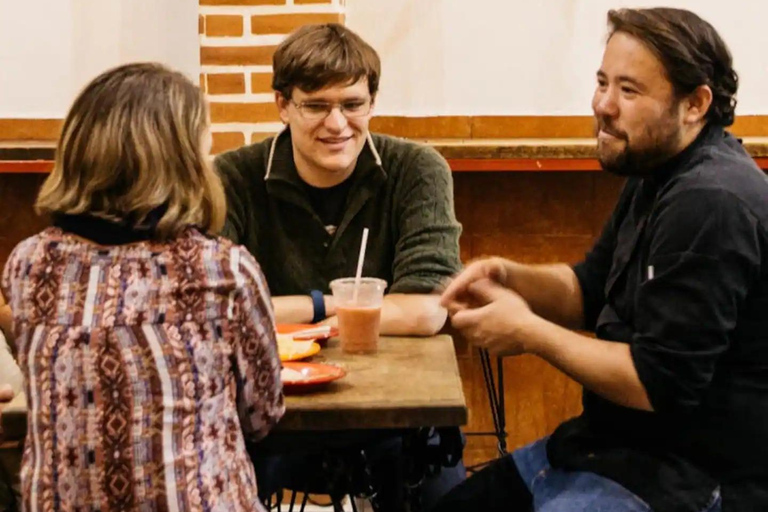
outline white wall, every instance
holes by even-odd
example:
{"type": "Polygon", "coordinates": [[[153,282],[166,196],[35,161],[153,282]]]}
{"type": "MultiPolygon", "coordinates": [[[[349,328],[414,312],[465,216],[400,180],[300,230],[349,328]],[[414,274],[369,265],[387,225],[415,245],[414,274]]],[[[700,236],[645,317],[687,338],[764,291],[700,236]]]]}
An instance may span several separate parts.
{"type": "MultiPolygon", "coordinates": [[[[590,99],[606,33],[605,13],[611,7],[667,5],[691,8],[714,24],[731,48],[741,80],[738,114],[768,114],[768,32],[763,25],[768,16],[768,1],[753,0],[544,0],[346,0],[347,24],[362,35],[382,54],[383,74],[377,113],[385,115],[588,115],[590,99]]],[[[0,0],[0,118],[62,118],[78,90],[99,72],[120,63],[138,60],[158,60],[185,72],[196,82],[199,69],[198,0],[0,0]]]]}
{"type": "Polygon", "coordinates": [[[762,0],[530,0],[347,0],[347,25],[369,41],[381,53],[383,69],[377,113],[381,115],[590,115],[590,101],[606,35],[606,13],[611,8],[664,6],[690,8],[714,25],[731,49],[735,67],[741,78],[737,114],[768,114],[768,31],[764,28],[768,13],[768,2],[762,0]]]}
{"type": "Polygon", "coordinates": [[[61,106],[68,101],[72,92],[72,72],[71,68],[72,54],[72,15],[71,2],[67,0],[30,1],[0,0],[0,117],[36,117],[45,118],[62,116],[61,106]],[[46,14],[38,16],[42,9],[46,14]]]}
{"type": "Polygon", "coordinates": [[[0,118],[62,118],[78,91],[91,79],[104,70],[122,63],[140,60],[157,60],[180,70],[197,82],[199,75],[198,2],[191,0],[0,0],[0,118]]]}

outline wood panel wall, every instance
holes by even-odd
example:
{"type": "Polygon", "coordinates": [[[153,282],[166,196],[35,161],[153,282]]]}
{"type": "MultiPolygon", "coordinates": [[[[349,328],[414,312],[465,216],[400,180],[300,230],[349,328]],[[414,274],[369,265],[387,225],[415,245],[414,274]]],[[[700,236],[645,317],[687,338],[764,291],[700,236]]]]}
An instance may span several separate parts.
{"type": "MultiPolygon", "coordinates": [[[[578,262],[599,234],[618,197],[623,180],[602,172],[534,172],[518,173],[478,172],[473,173],[454,173],[456,210],[458,218],[463,225],[461,244],[463,262],[489,255],[499,255],[528,263],[578,262]]],[[[545,362],[532,356],[523,356],[504,360],[508,448],[512,450],[547,435],[564,420],[581,412],[581,387],[545,362]]],[[[491,431],[493,426],[478,353],[457,338],[456,343],[465,394],[470,408],[470,420],[466,432],[491,431]]],[[[464,460],[469,466],[493,458],[496,453],[496,439],[489,437],[469,437],[464,460]]]]}

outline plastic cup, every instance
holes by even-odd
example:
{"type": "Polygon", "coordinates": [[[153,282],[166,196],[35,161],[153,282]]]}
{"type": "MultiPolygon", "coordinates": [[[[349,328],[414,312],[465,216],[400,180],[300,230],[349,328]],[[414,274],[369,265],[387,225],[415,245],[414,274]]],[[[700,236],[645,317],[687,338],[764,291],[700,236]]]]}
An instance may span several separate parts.
{"type": "Polygon", "coordinates": [[[330,286],[334,299],[338,323],[342,352],[354,354],[371,354],[377,352],[380,329],[381,308],[385,289],[387,285],[386,281],[375,278],[360,278],[357,294],[355,295],[356,277],[337,279],[331,282],[330,286]]]}

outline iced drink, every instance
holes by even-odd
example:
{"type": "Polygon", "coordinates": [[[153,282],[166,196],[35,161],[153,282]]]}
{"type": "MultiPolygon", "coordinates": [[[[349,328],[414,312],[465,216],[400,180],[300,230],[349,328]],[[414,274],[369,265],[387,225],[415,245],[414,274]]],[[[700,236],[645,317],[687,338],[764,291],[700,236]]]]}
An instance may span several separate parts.
{"type": "Polygon", "coordinates": [[[335,302],[342,352],[358,354],[371,354],[377,351],[380,328],[381,306],[386,285],[385,281],[374,278],[361,278],[357,293],[355,293],[355,278],[345,278],[332,281],[331,286],[335,302]]]}

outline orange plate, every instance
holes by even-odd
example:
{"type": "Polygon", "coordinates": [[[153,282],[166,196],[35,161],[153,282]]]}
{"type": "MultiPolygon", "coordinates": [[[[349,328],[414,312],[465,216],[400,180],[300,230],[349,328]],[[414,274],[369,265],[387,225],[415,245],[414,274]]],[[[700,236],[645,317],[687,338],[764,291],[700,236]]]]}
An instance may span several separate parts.
{"type": "Polygon", "coordinates": [[[346,371],[339,367],[326,364],[315,363],[287,362],[283,364],[283,370],[281,374],[285,392],[301,393],[311,391],[343,377],[346,375],[346,371]],[[303,378],[293,378],[284,370],[293,370],[289,373],[299,372],[303,378]]]}

